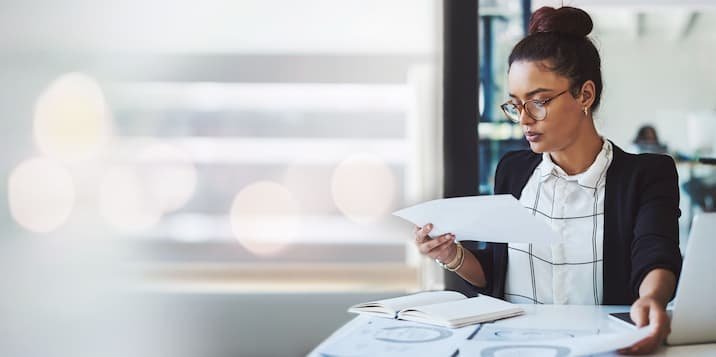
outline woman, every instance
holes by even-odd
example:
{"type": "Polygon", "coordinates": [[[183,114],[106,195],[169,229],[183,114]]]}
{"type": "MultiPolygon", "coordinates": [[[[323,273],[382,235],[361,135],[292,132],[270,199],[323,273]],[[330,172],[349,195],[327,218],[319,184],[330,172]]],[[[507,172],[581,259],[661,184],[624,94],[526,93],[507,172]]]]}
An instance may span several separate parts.
{"type": "Polygon", "coordinates": [[[644,125],[638,129],[637,135],[633,142],[634,144],[641,145],[658,145],[659,143],[658,137],[656,131],[654,127],[650,125],[644,125]]]}
{"type": "Polygon", "coordinates": [[[656,130],[653,126],[649,125],[644,125],[638,129],[637,135],[632,144],[633,144],[632,151],[636,153],[667,153],[667,147],[659,141],[656,130]]]}
{"type": "Polygon", "coordinates": [[[528,35],[513,48],[509,58],[508,83],[510,100],[501,106],[508,118],[521,125],[531,149],[507,153],[499,162],[495,175],[495,194],[513,194],[532,213],[545,219],[561,236],[560,243],[551,245],[488,243],[481,249],[469,250],[455,243],[455,235],[447,234],[429,240],[431,224],[416,228],[416,243],[421,253],[435,259],[444,267],[456,273],[483,293],[521,303],[587,304],[631,304],[631,317],[640,326],[650,324],[656,327],[653,334],[622,352],[627,353],[648,353],[657,348],[671,330],[665,306],[673,296],[681,265],[681,257],[678,245],[678,197],[677,174],[673,160],[668,156],[648,154],[638,156],[626,153],[597,133],[592,116],[600,104],[602,85],[599,53],[587,36],[592,31],[592,20],[586,12],[572,7],[553,8],[542,7],[531,16],[528,35]]]}

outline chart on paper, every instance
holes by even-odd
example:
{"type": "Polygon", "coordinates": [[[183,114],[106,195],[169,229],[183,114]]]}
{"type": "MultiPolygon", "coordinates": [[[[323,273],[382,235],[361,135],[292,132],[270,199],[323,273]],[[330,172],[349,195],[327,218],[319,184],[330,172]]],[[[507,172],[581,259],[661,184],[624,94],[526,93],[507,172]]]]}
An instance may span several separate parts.
{"type": "Polygon", "coordinates": [[[464,341],[476,330],[476,326],[471,326],[455,329],[444,328],[405,321],[366,316],[360,316],[354,320],[340,336],[331,337],[332,342],[318,347],[316,351],[318,356],[325,357],[354,356],[451,356],[464,341]]]}
{"type": "Polygon", "coordinates": [[[621,348],[629,346],[647,336],[650,332],[648,327],[633,331],[618,333],[608,333],[602,334],[598,331],[578,330],[551,330],[512,328],[508,328],[496,326],[483,326],[475,336],[460,347],[460,356],[475,356],[486,357],[509,356],[556,356],[561,357],[591,355],[614,351],[621,348]]]}

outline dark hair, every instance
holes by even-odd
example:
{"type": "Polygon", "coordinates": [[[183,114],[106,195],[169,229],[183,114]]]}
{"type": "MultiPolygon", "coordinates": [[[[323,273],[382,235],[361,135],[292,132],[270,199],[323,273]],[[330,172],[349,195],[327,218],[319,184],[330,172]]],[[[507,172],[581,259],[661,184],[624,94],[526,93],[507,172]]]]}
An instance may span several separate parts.
{"type": "Polygon", "coordinates": [[[542,7],[533,13],[530,19],[528,36],[524,38],[513,48],[508,61],[510,67],[514,61],[544,61],[548,69],[569,79],[570,83],[570,91],[574,98],[578,95],[582,85],[588,80],[592,80],[595,84],[595,98],[591,109],[596,110],[599,106],[603,86],[601,72],[601,61],[598,51],[593,43],[587,36],[592,31],[593,25],[591,18],[585,11],[572,7],[562,7],[557,9],[550,7],[542,7]]]}
{"type": "Polygon", "coordinates": [[[636,136],[633,142],[636,144],[642,143],[648,140],[647,136],[650,131],[653,134],[654,138],[654,143],[658,143],[659,142],[658,137],[656,130],[653,126],[649,125],[645,125],[639,128],[636,136]]]}

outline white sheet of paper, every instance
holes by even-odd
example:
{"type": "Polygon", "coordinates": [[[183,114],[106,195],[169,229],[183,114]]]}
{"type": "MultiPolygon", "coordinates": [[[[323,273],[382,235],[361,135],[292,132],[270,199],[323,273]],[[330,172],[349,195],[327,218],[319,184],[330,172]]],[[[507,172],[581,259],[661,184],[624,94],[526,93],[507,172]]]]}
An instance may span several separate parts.
{"type": "Polygon", "coordinates": [[[564,357],[571,356],[582,356],[593,355],[618,350],[632,345],[649,335],[651,327],[647,326],[637,330],[615,333],[602,334],[550,340],[524,341],[489,341],[473,339],[466,342],[460,346],[460,355],[475,356],[485,356],[516,355],[526,356],[533,355],[547,355],[564,357]]]}
{"type": "Polygon", "coordinates": [[[445,328],[406,321],[366,316],[360,316],[350,322],[350,326],[345,326],[340,334],[334,335],[315,349],[309,356],[400,356],[420,357],[437,356],[451,356],[477,327],[473,325],[456,329],[445,328]]]}
{"type": "Polygon", "coordinates": [[[599,329],[578,330],[572,329],[554,329],[532,328],[525,328],[505,326],[498,324],[484,324],[473,338],[473,340],[510,342],[519,341],[540,341],[566,339],[579,337],[596,335],[600,333],[599,329]]]}
{"type": "Polygon", "coordinates": [[[458,241],[465,240],[489,242],[533,243],[548,244],[559,241],[559,235],[540,217],[534,216],[531,210],[522,206],[519,201],[511,195],[494,195],[492,196],[474,196],[432,200],[399,210],[392,213],[421,227],[428,223],[432,223],[434,227],[430,235],[435,237],[447,233],[453,233],[458,241]]]}
{"type": "Polygon", "coordinates": [[[652,326],[646,326],[633,331],[605,334],[593,336],[587,336],[573,339],[569,341],[573,356],[583,356],[596,354],[613,351],[627,347],[647,337],[652,331],[652,326]]]}

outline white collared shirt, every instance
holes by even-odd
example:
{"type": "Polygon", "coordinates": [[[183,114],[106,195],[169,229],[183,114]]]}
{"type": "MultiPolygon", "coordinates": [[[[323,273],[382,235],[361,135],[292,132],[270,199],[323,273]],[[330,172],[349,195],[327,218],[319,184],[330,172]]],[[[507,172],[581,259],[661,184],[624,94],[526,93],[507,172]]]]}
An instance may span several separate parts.
{"type": "Polygon", "coordinates": [[[613,156],[611,143],[603,138],[604,145],[592,165],[584,172],[573,176],[567,175],[564,170],[554,163],[548,153],[543,153],[542,161],[535,170],[522,191],[520,201],[532,213],[543,218],[560,236],[560,242],[549,245],[518,243],[508,245],[508,263],[505,290],[505,297],[508,301],[520,303],[569,304],[601,304],[603,297],[603,259],[604,205],[606,173],[613,156]]]}

